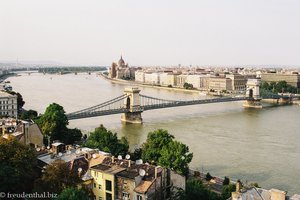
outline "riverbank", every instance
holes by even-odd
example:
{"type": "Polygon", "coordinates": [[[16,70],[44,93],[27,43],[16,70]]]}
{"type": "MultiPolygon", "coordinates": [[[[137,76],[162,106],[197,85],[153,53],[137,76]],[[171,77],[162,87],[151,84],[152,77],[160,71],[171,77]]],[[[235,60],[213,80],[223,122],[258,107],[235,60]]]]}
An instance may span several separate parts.
{"type": "Polygon", "coordinates": [[[110,78],[105,75],[101,73],[98,73],[98,75],[111,82],[117,84],[127,85],[136,86],[141,86],[151,88],[155,88],[168,90],[173,91],[185,92],[194,93],[201,93],[201,91],[199,90],[194,89],[192,90],[181,88],[177,88],[164,86],[148,84],[143,83],[139,83],[134,81],[125,80],[115,79],[110,78]]]}
{"type": "Polygon", "coordinates": [[[6,79],[10,77],[17,76],[19,76],[15,73],[8,73],[10,74],[0,75],[0,80],[4,81],[6,79]]]}

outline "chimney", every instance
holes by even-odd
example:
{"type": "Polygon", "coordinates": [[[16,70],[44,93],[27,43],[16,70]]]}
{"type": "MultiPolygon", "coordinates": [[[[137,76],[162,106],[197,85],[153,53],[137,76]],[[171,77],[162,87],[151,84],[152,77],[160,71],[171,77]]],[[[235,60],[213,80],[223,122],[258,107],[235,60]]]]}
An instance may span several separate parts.
{"type": "Polygon", "coordinates": [[[111,158],[113,164],[115,161],[115,157],[113,156],[111,158]]]}
{"type": "Polygon", "coordinates": [[[243,186],[242,185],[241,181],[239,179],[236,184],[236,192],[240,192],[243,186]]]}
{"type": "Polygon", "coordinates": [[[128,168],[132,167],[131,166],[131,160],[128,160],[128,168]]]}
{"type": "Polygon", "coordinates": [[[156,166],[155,169],[155,179],[157,179],[158,170],[156,169],[160,168],[160,166],[156,166]]]}

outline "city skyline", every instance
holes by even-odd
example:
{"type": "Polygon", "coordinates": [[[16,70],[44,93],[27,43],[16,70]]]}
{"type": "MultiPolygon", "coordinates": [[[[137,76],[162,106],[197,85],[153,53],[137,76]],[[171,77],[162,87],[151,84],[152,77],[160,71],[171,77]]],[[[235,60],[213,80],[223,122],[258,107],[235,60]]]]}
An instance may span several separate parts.
{"type": "Polygon", "coordinates": [[[121,1],[113,0],[108,2],[102,1],[91,1],[87,3],[82,1],[43,1],[29,0],[25,2],[14,0],[0,2],[0,23],[2,30],[0,34],[0,61],[51,61],[67,64],[101,65],[108,66],[122,54],[131,65],[222,65],[290,65],[295,66],[300,64],[300,59],[297,54],[300,49],[300,28],[295,25],[300,17],[298,10],[300,2],[293,0],[242,1],[232,0],[226,2],[214,0],[192,1],[154,1],[142,2],[134,0],[121,1]]]}

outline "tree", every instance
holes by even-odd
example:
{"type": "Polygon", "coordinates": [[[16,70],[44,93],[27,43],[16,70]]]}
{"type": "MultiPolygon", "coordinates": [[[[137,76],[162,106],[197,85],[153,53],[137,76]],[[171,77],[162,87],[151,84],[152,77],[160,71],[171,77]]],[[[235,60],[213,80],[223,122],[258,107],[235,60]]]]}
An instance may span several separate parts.
{"type": "Polygon", "coordinates": [[[68,164],[62,160],[55,160],[53,163],[47,166],[45,171],[41,179],[36,180],[36,190],[40,192],[45,191],[53,192],[55,193],[59,193],[63,191],[65,189],[69,187],[76,187],[79,182],[80,184],[80,179],[78,173],[78,172],[71,170],[68,164]]]}
{"type": "Polygon", "coordinates": [[[8,138],[8,140],[0,139],[0,184],[1,192],[9,192],[14,193],[27,192],[31,192],[33,186],[32,184],[35,176],[34,169],[36,162],[36,155],[34,149],[28,146],[26,146],[20,143],[13,138],[8,138]]]}
{"type": "Polygon", "coordinates": [[[231,197],[231,193],[235,191],[236,189],[236,185],[234,184],[227,184],[229,185],[224,185],[222,189],[222,198],[225,200],[231,197]]]}
{"type": "Polygon", "coordinates": [[[52,103],[47,107],[45,112],[37,121],[37,123],[41,129],[42,133],[50,137],[52,141],[55,140],[60,140],[62,136],[61,135],[67,131],[68,120],[65,114],[63,107],[58,104],[54,103],[52,103]]]}
{"type": "Polygon", "coordinates": [[[47,137],[49,136],[51,141],[55,140],[59,140],[64,143],[67,144],[72,144],[76,141],[77,141],[81,140],[82,134],[80,130],[78,129],[68,129],[67,126],[69,123],[63,107],[58,104],[54,103],[51,103],[47,108],[45,112],[41,117],[36,120],[37,123],[41,129],[42,133],[47,137]]]}
{"type": "Polygon", "coordinates": [[[185,199],[188,200],[200,200],[198,199],[205,200],[221,200],[221,197],[217,194],[207,189],[200,180],[196,179],[191,179],[187,181],[186,186],[186,190],[185,199]]]}
{"type": "Polygon", "coordinates": [[[188,164],[192,161],[193,155],[192,153],[189,153],[189,147],[184,144],[180,142],[176,141],[172,141],[167,144],[168,145],[163,146],[160,152],[161,156],[158,161],[158,164],[164,167],[167,167],[172,169],[181,174],[186,175],[188,174],[188,168],[189,170],[188,164]]]}
{"type": "Polygon", "coordinates": [[[72,188],[67,188],[63,190],[59,196],[58,195],[57,200],[75,200],[73,199],[80,200],[89,200],[89,197],[87,192],[81,189],[78,189],[74,187],[70,187],[72,188]]]}
{"type": "Polygon", "coordinates": [[[38,114],[37,111],[33,110],[29,110],[27,111],[23,110],[20,116],[21,119],[33,119],[37,118],[38,114]]]}
{"type": "Polygon", "coordinates": [[[223,185],[229,185],[230,183],[230,179],[229,178],[225,176],[223,181],[223,185]]]}
{"type": "Polygon", "coordinates": [[[209,181],[213,178],[210,174],[209,172],[206,174],[206,178],[204,178],[208,181],[209,181]]]}
{"type": "Polygon", "coordinates": [[[102,151],[108,152],[115,156],[120,155],[124,155],[128,153],[129,145],[128,141],[124,136],[120,139],[118,139],[117,134],[107,130],[103,125],[99,125],[101,126],[97,128],[94,130],[95,131],[90,133],[90,135],[84,145],[84,146],[92,148],[97,148],[101,150],[102,151]]]}
{"type": "Polygon", "coordinates": [[[162,148],[170,143],[174,138],[174,136],[170,134],[169,134],[167,130],[159,129],[152,132],[149,132],[147,138],[146,142],[142,145],[142,159],[146,161],[150,162],[154,164],[158,162],[158,161],[161,156],[161,152],[162,148]]]}
{"type": "Polygon", "coordinates": [[[183,87],[186,89],[193,89],[193,85],[188,83],[184,83],[183,87]]]}
{"type": "Polygon", "coordinates": [[[135,149],[131,154],[131,160],[137,160],[142,158],[142,149],[140,148],[135,148],[135,149]]]}
{"type": "Polygon", "coordinates": [[[80,130],[76,128],[74,129],[68,129],[61,135],[60,139],[63,143],[68,144],[74,144],[75,141],[80,141],[82,137],[82,134],[80,130]]]}

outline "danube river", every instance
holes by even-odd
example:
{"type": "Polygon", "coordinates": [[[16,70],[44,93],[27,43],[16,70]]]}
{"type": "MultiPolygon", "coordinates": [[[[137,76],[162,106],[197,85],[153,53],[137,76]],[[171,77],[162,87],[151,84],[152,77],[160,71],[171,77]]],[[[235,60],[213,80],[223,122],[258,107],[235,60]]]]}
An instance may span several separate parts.
{"type": "MultiPolygon", "coordinates": [[[[120,122],[120,115],[115,115],[70,121],[70,127],[77,127],[87,132],[102,124],[122,136],[127,136],[132,149],[145,141],[148,132],[160,128],[166,129],[180,141],[188,145],[194,154],[191,168],[206,172],[209,171],[212,175],[225,176],[250,182],[258,182],[262,186],[268,189],[275,188],[288,191],[288,194],[300,193],[300,106],[297,105],[265,108],[260,110],[244,109],[241,102],[224,103],[190,106],[147,111],[142,113],[144,124],[140,125],[125,125],[120,122]]],[[[94,74],[90,75],[85,74],[47,75],[34,73],[8,78],[14,90],[21,93],[26,103],[24,109],[33,109],[42,114],[50,103],[55,102],[63,106],[67,113],[92,106],[121,95],[125,86],[112,83],[94,74]]],[[[196,93],[178,92],[154,88],[140,87],[142,94],[169,99],[193,99],[206,98],[196,93]]]]}

